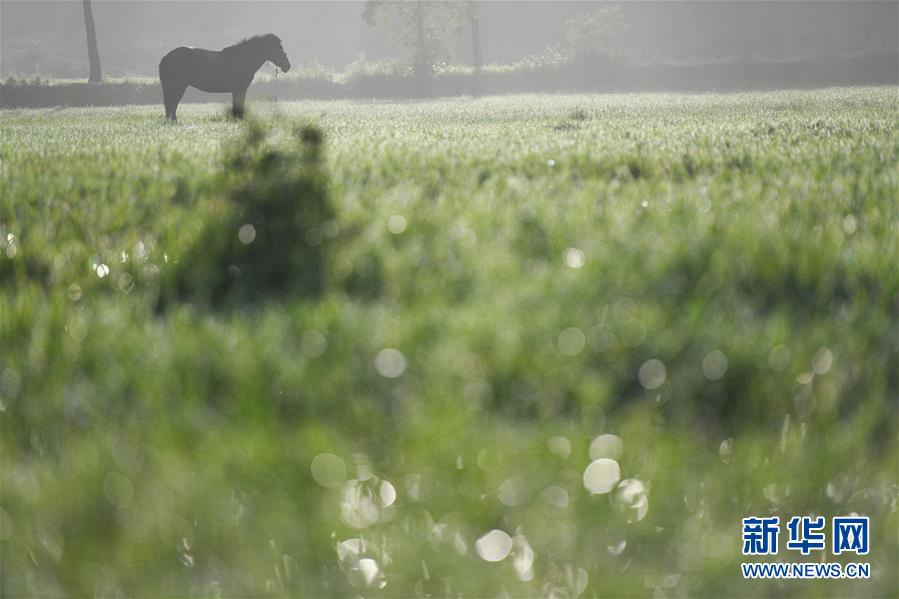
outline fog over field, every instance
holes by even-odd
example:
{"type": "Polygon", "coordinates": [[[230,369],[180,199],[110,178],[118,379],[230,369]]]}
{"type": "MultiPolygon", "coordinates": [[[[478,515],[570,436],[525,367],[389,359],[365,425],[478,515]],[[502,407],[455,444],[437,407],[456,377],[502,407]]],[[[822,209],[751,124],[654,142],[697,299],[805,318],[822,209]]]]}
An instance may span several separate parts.
{"type": "MultiPolygon", "coordinates": [[[[567,20],[605,6],[620,6],[627,35],[617,36],[611,49],[629,55],[642,62],[681,62],[698,63],[727,60],[783,61],[806,58],[897,51],[897,4],[892,1],[830,1],[738,2],[729,1],[519,2],[477,2],[484,63],[508,64],[565,42],[567,20]]],[[[104,71],[111,76],[155,76],[159,58],[171,48],[185,44],[218,49],[253,34],[272,31],[283,38],[285,48],[296,64],[319,64],[339,71],[362,54],[368,60],[394,59],[399,57],[384,28],[370,26],[362,18],[365,2],[311,2],[229,1],[218,2],[118,1],[93,1],[93,10],[104,71]]],[[[3,0],[0,72],[4,78],[12,75],[75,78],[85,76],[87,60],[81,2],[3,0]]],[[[472,64],[471,33],[461,30],[447,61],[464,65],[472,64]]]]}

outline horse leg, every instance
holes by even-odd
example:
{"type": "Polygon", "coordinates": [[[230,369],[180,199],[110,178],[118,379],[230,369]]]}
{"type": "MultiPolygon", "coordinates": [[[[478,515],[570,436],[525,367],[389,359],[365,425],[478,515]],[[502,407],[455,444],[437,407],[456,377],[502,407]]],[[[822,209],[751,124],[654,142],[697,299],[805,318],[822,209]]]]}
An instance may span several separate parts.
{"type": "Polygon", "coordinates": [[[187,85],[179,82],[168,81],[163,83],[163,91],[166,113],[166,117],[172,121],[177,121],[176,112],[178,106],[186,90],[187,85]]]}
{"type": "Polygon", "coordinates": [[[241,119],[244,115],[244,105],[247,88],[244,88],[233,92],[232,115],[236,118],[241,119]]]}
{"type": "Polygon", "coordinates": [[[172,102],[171,98],[173,85],[172,82],[167,80],[160,76],[160,80],[162,88],[166,118],[170,120],[175,120],[171,106],[172,102]]]}

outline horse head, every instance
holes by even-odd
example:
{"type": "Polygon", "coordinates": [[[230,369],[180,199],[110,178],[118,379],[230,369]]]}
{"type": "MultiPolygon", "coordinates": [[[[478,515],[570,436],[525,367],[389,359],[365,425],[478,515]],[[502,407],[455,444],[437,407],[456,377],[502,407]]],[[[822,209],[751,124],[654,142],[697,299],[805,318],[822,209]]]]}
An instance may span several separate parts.
{"type": "Polygon", "coordinates": [[[283,48],[281,40],[278,36],[270,33],[264,35],[260,38],[263,43],[266,58],[284,72],[288,72],[292,66],[283,48]]]}

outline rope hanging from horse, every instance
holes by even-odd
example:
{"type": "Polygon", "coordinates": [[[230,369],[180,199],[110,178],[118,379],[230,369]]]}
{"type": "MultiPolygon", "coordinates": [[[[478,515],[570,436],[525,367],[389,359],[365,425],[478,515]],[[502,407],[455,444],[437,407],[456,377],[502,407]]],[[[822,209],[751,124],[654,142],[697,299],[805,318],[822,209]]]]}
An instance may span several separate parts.
{"type": "Polygon", "coordinates": [[[281,71],[281,70],[278,66],[273,64],[274,68],[273,89],[273,100],[278,103],[278,77],[281,71]]]}

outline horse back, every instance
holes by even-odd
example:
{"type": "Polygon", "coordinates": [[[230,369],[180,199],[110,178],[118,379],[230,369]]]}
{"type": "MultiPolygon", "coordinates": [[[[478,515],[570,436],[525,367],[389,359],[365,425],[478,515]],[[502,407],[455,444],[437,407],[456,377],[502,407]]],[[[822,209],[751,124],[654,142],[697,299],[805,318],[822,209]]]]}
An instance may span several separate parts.
{"type": "Polygon", "coordinates": [[[183,46],[171,51],[162,58],[159,67],[160,79],[178,81],[208,92],[231,92],[241,87],[244,78],[235,65],[229,63],[225,58],[222,52],[183,46]]]}

